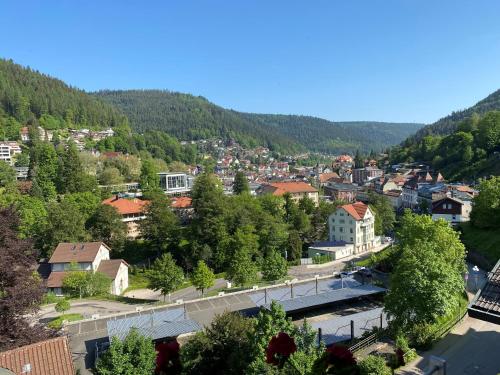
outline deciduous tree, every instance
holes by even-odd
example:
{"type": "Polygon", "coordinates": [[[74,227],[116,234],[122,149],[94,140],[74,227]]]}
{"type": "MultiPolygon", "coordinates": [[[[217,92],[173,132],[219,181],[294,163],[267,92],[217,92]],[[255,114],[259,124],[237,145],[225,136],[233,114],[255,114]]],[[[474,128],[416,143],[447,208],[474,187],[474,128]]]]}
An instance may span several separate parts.
{"type": "Polygon", "coordinates": [[[149,281],[149,284],[152,289],[156,291],[160,291],[164,298],[180,286],[184,279],[183,271],[175,262],[170,253],[165,253],[160,258],[156,259],[151,268],[146,275],[149,281]]]}
{"type": "Polygon", "coordinates": [[[202,296],[205,290],[213,286],[215,281],[215,276],[212,270],[207,266],[203,260],[200,260],[190,276],[191,283],[197,288],[195,289],[201,290],[202,296]]]}

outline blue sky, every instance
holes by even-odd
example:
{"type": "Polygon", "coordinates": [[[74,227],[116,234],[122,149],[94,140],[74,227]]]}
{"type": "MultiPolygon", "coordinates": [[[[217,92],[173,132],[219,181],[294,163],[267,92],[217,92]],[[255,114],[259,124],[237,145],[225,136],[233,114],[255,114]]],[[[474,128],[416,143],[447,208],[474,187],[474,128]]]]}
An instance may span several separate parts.
{"type": "Polygon", "coordinates": [[[24,0],[0,2],[0,56],[49,74],[85,90],[147,88],[157,88],[202,95],[224,107],[253,112],[315,115],[333,120],[364,120],[432,122],[452,111],[468,107],[500,87],[500,1],[352,0],[297,1],[291,0],[198,0],[128,1],[94,0],[76,1],[24,0]]]}

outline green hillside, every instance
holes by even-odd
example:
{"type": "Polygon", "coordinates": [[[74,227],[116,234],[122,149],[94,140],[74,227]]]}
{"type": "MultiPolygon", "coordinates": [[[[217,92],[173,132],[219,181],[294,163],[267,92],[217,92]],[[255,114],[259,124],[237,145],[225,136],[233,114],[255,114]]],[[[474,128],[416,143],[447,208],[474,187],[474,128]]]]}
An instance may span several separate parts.
{"type": "Polygon", "coordinates": [[[140,134],[149,130],[160,130],[183,140],[192,140],[216,137],[236,140],[246,146],[253,147],[258,145],[265,146],[277,151],[287,152],[304,151],[304,147],[274,129],[252,122],[242,117],[236,112],[224,109],[211,103],[204,98],[191,95],[157,90],[131,90],[127,91],[101,91],[94,94],[98,98],[102,99],[122,110],[128,115],[132,129],[140,134]]]}
{"type": "Polygon", "coordinates": [[[408,124],[365,122],[351,122],[337,123],[314,117],[289,115],[276,115],[245,113],[225,109],[210,102],[203,98],[185,94],[156,90],[132,90],[128,91],[100,91],[94,95],[121,109],[128,115],[132,128],[139,133],[152,129],[163,130],[180,139],[197,139],[214,137],[233,138],[245,145],[266,145],[273,149],[285,151],[309,150],[333,153],[342,152],[352,152],[357,149],[365,151],[380,150],[398,143],[421,127],[421,124],[408,124]]]}
{"type": "Polygon", "coordinates": [[[494,110],[500,110],[500,90],[496,91],[474,105],[464,110],[456,111],[432,124],[426,126],[417,131],[415,135],[409,138],[406,142],[408,144],[419,140],[428,135],[448,135],[453,133],[457,128],[460,122],[470,117],[474,114],[483,115],[488,112],[494,110]]]}
{"type": "Polygon", "coordinates": [[[127,119],[121,112],[110,105],[82,91],[69,86],[62,81],[14,63],[10,60],[0,59],[0,126],[3,131],[1,136],[12,139],[18,136],[20,127],[27,124],[37,125],[39,124],[48,129],[69,128],[67,127],[99,129],[127,124],[127,119]]]}
{"type": "Polygon", "coordinates": [[[395,148],[391,151],[391,163],[418,161],[428,163],[436,170],[441,171],[445,178],[451,180],[464,180],[471,181],[481,177],[500,174],[500,111],[491,111],[481,117],[474,115],[458,124],[453,133],[445,136],[433,135],[428,135],[418,140],[408,141],[403,145],[395,148]]]}

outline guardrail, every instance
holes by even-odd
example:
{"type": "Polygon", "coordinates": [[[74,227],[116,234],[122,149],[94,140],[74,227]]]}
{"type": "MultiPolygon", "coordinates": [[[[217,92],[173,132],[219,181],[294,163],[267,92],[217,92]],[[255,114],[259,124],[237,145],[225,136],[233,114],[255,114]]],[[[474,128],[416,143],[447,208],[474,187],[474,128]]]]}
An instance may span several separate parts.
{"type": "Polygon", "coordinates": [[[380,334],[376,333],[369,336],[355,344],[350,347],[349,348],[349,352],[350,350],[352,354],[363,349],[377,342],[379,338],[379,335],[380,334]]]}

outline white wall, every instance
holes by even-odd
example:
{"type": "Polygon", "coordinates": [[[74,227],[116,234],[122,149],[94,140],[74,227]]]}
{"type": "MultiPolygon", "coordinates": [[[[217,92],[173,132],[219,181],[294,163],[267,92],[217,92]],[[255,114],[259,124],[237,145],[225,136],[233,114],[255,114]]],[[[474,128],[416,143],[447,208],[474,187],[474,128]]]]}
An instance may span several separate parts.
{"type": "Polygon", "coordinates": [[[124,290],[128,288],[128,266],[127,266],[123,263],[121,263],[119,270],[116,276],[115,280],[113,280],[111,287],[111,294],[118,295],[122,294],[124,290]]]}
{"type": "Polygon", "coordinates": [[[103,260],[108,260],[110,259],[109,250],[103,245],[102,244],[92,264],[92,270],[95,272],[99,266],[100,262],[103,260]]]}

